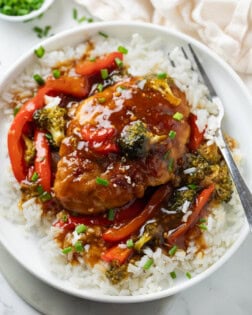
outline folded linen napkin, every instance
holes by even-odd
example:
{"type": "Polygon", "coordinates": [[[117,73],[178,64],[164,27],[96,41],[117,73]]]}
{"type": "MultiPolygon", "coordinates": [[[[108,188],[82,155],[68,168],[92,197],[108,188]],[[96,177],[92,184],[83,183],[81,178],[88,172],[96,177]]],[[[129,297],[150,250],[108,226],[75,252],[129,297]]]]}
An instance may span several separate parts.
{"type": "Polygon", "coordinates": [[[252,89],[252,0],[154,0],[75,0],[80,4],[84,5],[91,14],[105,21],[114,20],[130,20],[150,22],[166,26],[170,28],[179,30],[201,41],[217,53],[233,67],[241,75],[248,87],[252,89]]]}

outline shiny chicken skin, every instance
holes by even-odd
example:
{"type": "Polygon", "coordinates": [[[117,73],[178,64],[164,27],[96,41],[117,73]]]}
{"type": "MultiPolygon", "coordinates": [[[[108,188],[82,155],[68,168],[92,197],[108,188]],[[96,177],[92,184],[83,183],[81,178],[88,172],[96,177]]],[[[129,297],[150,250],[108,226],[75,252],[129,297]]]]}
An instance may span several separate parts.
{"type": "MultiPolygon", "coordinates": [[[[147,187],[160,185],[174,179],[177,160],[185,153],[190,131],[188,121],[189,107],[184,94],[172,83],[168,97],[162,81],[146,79],[129,78],[121,82],[107,88],[103,91],[95,94],[81,102],[76,109],[68,126],[67,135],[60,147],[60,160],[58,164],[54,186],[55,195],[65,208],[84,214],[95,214],[104,212],[108,209],[119,207],[134,199],[143,197],[147,187]],[[146,129],[146,137],[143,150],[134,156],[127,155],[120,144],[120,140],[129,126],[133,126],[137,124],[146,129]],[[109,135],[104,144],[99,137],[94,141],[89,141],[85,135],[85,130],[100,131],[102,135],[104,131],[108,131],[109,135]],[[106,151],[102,149],[109,143],[111,150],[106,151]],[[179,113],[179,120],[177,117],[176,113],[179,113]]],[[[140,142],[137,149],[144,143],[140,142]]]]}

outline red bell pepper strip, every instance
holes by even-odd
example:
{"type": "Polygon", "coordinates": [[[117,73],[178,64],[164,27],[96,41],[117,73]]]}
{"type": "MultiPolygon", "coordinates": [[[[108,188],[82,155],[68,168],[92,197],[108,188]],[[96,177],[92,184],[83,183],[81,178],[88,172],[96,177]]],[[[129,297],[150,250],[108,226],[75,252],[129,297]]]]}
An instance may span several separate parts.
{"type": "Polygon", "coordinates": [[[97,153],[104,154],[113,153],[117,153],[119,152],[119,148],[117,144],[112,142],[111,141],[114,136],[116,132],[115,128],[107,128],[101,127],[97,128],[93,126],[89,125],[85,125],[82,129],[81,131],[82,139],[88,142],[91,149],[97,153]]]}
{"type": "Polygon", "coordinates": [[[103,69],[107,69],[111,70],[117,67],[117,65],[115,61],[116,57],[123,61],[123,54],[119,52],[111,52],[109,54],[97,59],[94,61],[85,61],[81,62],[76,65],[75,70],[77,74],[86,75],[93,75],[97,74],[103,69]]]}
{"type": "Polygon", "coordinates": [[[191,151],[196,151],[202,142],[204,137],[204,130],[201,132],[200,132],[196,123],[197,119],[197,116],[193,114],[190,114],[189,118],[189,122],[191,129],[190,138],[188,146],[191,151]]]}
{"type": "Polygon", "coordinates": [[[88,86],[87,82],[85,78],[62,77],[56,80],[50,79],[46,82],[45,86],[38,90],[37,94],[30,100],[25,103],[21,108],[15,117],[13,121],[9,130],[8,137],[8,150],[13,171],[14,175],[18,182],[20,182],[26,178],[27,172],[27,168],[24,159],[24,145],[22,139],[22,134],[25,127],[28,122],[32,121],[34,112],[44,106],[44,96],[51,92],[63,93],[72,95],[76,97],[83,97],[87,96],[88,92],[88,86]]]}
{"type": "Polygon", "coordinates": [[[210,200],[210,198],[213,193],[215,189],[215,188],[214,184],[212,184],[206,188],[202,191],[201,192],[196,199],[192,214],[188,218],[187,222],[181,225],[173,232],[169,235],[168,239],[168,243],[172,245],[175,244],[177,239],[185,234],[196,222],[201,212],[206,205],[210,200]]]}
{"type": "Polygon", "coordinates": [[[41,186],[43,187],[44,191],[50,192],[51,184],[51,170],[50,155],[50,151],[48,141],[47,141],[45,132],[40,131],[36,130],[34,136],[36,152],[36,155],[34,167],[39,177],[41,186]]]}
{"type": "Polygon", "coordinates": [[[121,248],[118,244],[117,246],[109,248],[108,250],[101,254],[101,259],[107,262],[117,261],[119,264],[123,264],[129,258],[133,251],[133,249],[127,248],[121,248]]]}
{"type": "Polygon", "coordinates": [[[131,235],[135,232],[149,219],[155,215],[164,199],[171,193],[171,188],[167,185],[163,185],[157,190],[155,192],[152,196],[150,200],[144,209],[140,214],[125,225],[119,228],[120,229],[112,228],[108,229],[102,236],[105,241],[110,242],[118,242],[125,239],[131,235]]]}

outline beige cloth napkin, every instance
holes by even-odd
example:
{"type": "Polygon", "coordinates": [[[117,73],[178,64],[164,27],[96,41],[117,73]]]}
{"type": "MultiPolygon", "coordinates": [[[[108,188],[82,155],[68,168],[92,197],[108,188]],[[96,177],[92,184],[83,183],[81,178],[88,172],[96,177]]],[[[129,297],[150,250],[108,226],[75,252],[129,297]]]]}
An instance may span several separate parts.
{"type": "Polygon", "coordinates": [[[241,75],[252,93],[252,0],[76,0],[76,2],[85,6],[91,14],[105,21],[114,20],[130,20],[150,22],[164,25],[170,28],[179,30],[201,41],[217,53],[225,60],[241,75]]]}

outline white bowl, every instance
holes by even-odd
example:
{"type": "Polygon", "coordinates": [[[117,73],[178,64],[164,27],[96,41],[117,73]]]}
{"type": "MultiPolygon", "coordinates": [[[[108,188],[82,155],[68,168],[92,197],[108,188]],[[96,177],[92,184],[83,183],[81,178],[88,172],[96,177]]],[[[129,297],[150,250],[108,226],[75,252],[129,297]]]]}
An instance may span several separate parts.
{"type": "MultiPolygon", "coordinates": [[[[75,45],[82,42],[87,38],[102,31],[116,37],[123,39],[137,32],[147,39],[159,36],[165,41],[169,41],[177,45],[193,44],[203,61],[204,66],[224,103],[225,111],[224,129],[239,142],[241,151],[244,156],[252,156],[252,142],[248,140],[248,135],[252,133],[251,116],[252,118],[252,106],[251,97],[238,75],[224,62],[215,54],[202,44],[191,38],[182,34],[163,27],[140,23],[116,22],[111,22],[107,23],[95,23],[87,25],[77,29],[67,31],[45,40],[42,44],[47,51],[58,49],[64,46],[71,45],[75,45]],[[242,123],[237,123],[237,116],[242,123]]],[[[67,293],[80,297],[97,301],[109,302],[128,303],[154,300],[172,295],[192,286],[201,281],[213,273],[225,263],[230,258],[243,242],[247,235],[249,230],[246,220],[236,241],[218,261],[205,271],[189,280],[184,277],[178,280],[174,286],[161,291],[145,295],[131,296],[115,296],[99,295],[83,289],[78,289],[69,282],[59,279],[52,275],[45,267],[41,261],[41,254],[38,249],[35,242],[25,237],[17,226],[6,219],[0,216],[0,240],[5,247],[17,261],[38,278],[52,286],[67,293]]],[[[34,49],[33,49],[19,60],[5,76],[0,87],[0,92],[20,74],[28,65],[34,61],[34,49]]],[[[252,182],[252,164],[248,160],[244,159],[244,170],[245,178],[248,182],[252,182]]]]}
{"type": "Polygon", "coordinates": [[[20,16],[15,16],[7,15],[0,13],[0,18],[7,21],[14,22],[21,22],[29,20],[35,18],[46,11],[52,4],[55,1],[53,0],[44,0],[44,2],[41,7],[37,10],[32,11],[28,14],[20,16]]]}

